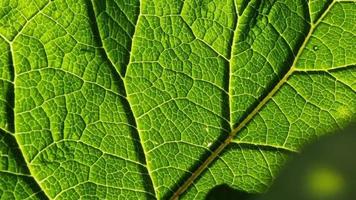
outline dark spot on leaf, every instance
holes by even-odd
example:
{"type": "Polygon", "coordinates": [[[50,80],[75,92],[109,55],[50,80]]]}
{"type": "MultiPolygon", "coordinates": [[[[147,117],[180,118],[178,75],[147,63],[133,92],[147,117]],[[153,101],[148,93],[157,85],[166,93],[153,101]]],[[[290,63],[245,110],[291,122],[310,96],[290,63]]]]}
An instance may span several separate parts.
{"type": "Polygon", "coordinates": [[[249,200],[256,196],[256,194],[253,194],[238,190],[231,187],[226,184],[222,184],[215,187],[211,190],[209,192],[206,197],[206,200],[214,200],[223,199],[227,200],[231,199],[238,200],[249,200]]]}

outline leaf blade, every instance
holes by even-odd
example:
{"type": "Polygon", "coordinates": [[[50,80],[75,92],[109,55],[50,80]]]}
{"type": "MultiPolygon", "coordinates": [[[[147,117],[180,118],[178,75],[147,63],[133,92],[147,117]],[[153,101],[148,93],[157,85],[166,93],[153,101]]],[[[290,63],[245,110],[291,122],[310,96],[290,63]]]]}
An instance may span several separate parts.
{"type": "Polygon", "coordinates": [[[15,5],[19,10],[9,11],[15,14],[0,18],[1,34],[0,47],[5,50],[0,56],[0,61],[8,64],[1,65],[0,126],[3,130],[14,132],[32,174],[50,198],[84,197],[88,195],[103,198],[159,198],[178,197],[185,191],[183,198],[203,198],[210,188],[218,184],[226,184],[250,192],[260,192],[266,189],[290,153],[297,152],[303,144],[336,127],[342,127],[355,116],[355,50],[353,46],[355,17],[352,11],[356,5],[354,1],[334,1],[330,3],[318,1],[273,1],[269,2],[224,0],[220,1],[116,1],[102,2],[84,0],[78,3],[58,1],[52,2],[40,2],[35,9],[34,2],[28,2],[29,12],[21,9],[25,4],[15,5]],[[19,24],[3,23],[4,19],[15,19],[22,13],[26,20],[19,20],[19,24]],[[15,106],[7,95],[15,91],[15,106]],[[11,118],[12,106],[15,111],[15,119],[11,118]]]}

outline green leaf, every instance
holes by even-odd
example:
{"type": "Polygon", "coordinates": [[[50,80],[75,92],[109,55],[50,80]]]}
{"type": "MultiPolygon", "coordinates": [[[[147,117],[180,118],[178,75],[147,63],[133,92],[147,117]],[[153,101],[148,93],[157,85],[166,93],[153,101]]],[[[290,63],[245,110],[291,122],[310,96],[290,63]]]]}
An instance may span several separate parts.
{"type": "Polygon", "coordinates": [[[327,1],[318,0],[274,1],[247,0],[110,0],[106,1],[42,0],[6,0],[0,2],[0,140],[2,144],[0,154],[0,196],[4,198],[97,199],[155,199],[177,198],[202,199],[215,186],[225,184],[245,192],[262,192],[266,190],[289,155],[299,151],[304,144],[334,129],[345,127],[356,115],[356,6],[356,1],[349,0],[327,1]]]}

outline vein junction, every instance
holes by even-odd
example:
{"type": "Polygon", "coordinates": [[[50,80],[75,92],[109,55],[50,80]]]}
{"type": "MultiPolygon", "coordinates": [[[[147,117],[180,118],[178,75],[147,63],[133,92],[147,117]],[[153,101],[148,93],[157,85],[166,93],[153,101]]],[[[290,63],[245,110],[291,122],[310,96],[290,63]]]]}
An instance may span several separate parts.
{"type": "MultiPolygon", "coordinates": [[[[172,199],[176,199],[190,187],[193,183],[201,174],[213,161],[217,159],[222,152],[228,145],[232,143],[243,144],[243,141],[239,142],[235,140],[236,135],[244,129],[254,118],[259,112],[273,97],[281,88],[295,72],[301,71],[305,72],[310,71],[330,71],[328,70],[312,70],[307,69],[303,70],[296,68],[296,65],[303,51],[313,34],[316,28],[321,22],[328,12],[333,6],[337,1],[333,1],[325,10],[318,20],[313,24],[311,26],[297,53],[294,58],[293,63],[289,69],[279,81],[275,85],[271,90],[256,106],[238,125],[238,126],[231,131],[229,135],[225,141],[214,150],[210,155],[192,174],[175,192],[171,198],[172,199]]],[[[266,145],[277,149],[281,148],[292,152],[296,152],[293,150],[289,150],[288,148],[271,145],[266,145]]],[[[340,69],[345,67],[339,67],[340,69]]],[[[231,84],[230,87],[231,90],[231,84]]]]}

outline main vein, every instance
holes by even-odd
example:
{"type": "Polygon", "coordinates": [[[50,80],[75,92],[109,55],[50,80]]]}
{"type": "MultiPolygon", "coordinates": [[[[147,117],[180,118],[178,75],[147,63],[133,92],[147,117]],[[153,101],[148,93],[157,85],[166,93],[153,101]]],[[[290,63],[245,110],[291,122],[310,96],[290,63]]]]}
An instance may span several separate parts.
{"type": "MultiPolygon", "coordinates": [[[[292,64],[289,69],[284,75],[276,84],[273,88],[257,105],[241,122],[237,127],[233,129],[223,143],[216,148],[210,155],[192,174],[176,191],[170,199],[178,199],[180,195],[184,193],[210,164],[215,160],[216,160],[221,153],[233,140],[236,135],[248,125],[248,124],[258,113],[273,97],[286,82],[296,69],[295,66],[304,49],[315,29],[326,15],[335,3],[337,1],[333,1],[327,8],[315,24],[311,24],[309,31],[304,40],[301,46],[300,46],[292,64]]],[[[230,53],[233,54],[233,48],[230,53]]],[[[233,42],[235,39],[235,33],[234,36],[233,42]]],[[[231,62],[231,56],[230,57],[230,64],[231,62]]],[[[231,87],[229,84],[229,90],[231,87]]],[[[230,68],[231,71],[231,65],[230,68]]]]}

